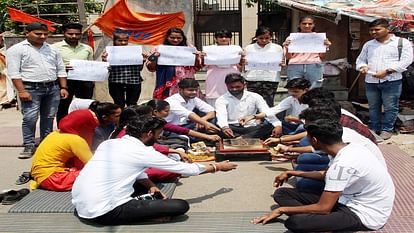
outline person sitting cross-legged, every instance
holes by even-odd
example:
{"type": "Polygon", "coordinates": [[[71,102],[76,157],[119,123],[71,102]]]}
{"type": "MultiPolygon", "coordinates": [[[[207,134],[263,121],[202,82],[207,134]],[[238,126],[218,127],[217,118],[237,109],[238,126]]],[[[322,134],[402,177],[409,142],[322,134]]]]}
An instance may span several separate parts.
{"type": "Polygon", "coordinates": [[[248,121],[254,118],[258,119],[262,119],[266,117],[277,119],[273,122],[274,128],[272,132],[272,136],[280,138],[283,135],[287,135],[296,134],[304,131],[302,124],[298,117],[301,111],[309,107],[308,105],[300,102],[299,98],[308,91],[312,84],[306,79],[302,78],[296,78],[288,81],[285,87],[288,89],[289,96],[281,101],[280,103],[275,106],[270,108],[266,111],[262,113],[251,116],[244,117],[244,121],[248,121]],[[279,120],[276,115],[286,112],[286,116],[283,120],[279,120]]]}
{"type": "Polygon", "coordinates": [[[89,161],[92,156],[91,148],[94,132],[99,123],[98,119],[91,110],[84,109],[74,111],[62,118],[59,124],[59,130],[51,133],[41,142],[33,157],[31,172],[33,180],[30,184],[31,189],[40,188],[53,191],[70,191],[75,180],[85,163],[89,161]]]}
{"type": "Polygon", "coordinates": [[[284,214],[289,216],[285,222],[285,227],[294,232],[316,232],[339,231],[363,231],[378,230],[384,226],[391,214],[395,195],[395,188],[391,176],[372,152],[360,145],[353,143],[343,143],[342,138],[343,127],[336,121],[330,121],[326,119],[320,119],[305,125],[311,145],[316,149],[321,150],[333,157],[328,170],[306,172],[300,171],[286,171],[276,177],[274,183],[277,188],[273,197],[279,206],[270,213],[253,219],[252,223],[257,224],[261,223],[265,224],[274,219],[284,214]],[[302,192],[295,188],[279,188],[292,176],[309,178],[319,180],[325,180],[324,190],[321,195],[312,193],[302,192]]]}
{"type": "Polygon", "coordinates": [[[217,115],[217,125],[221,128],[222,136],[228,138],[232,138],[242,136],[249,138],[257,138],[266,139],[271,134],[273,127],[268,121],[259,122],[253,119],[246,121],[242,121],[243,117],[254,115],[268,110],[269,108],[263,97],[256,93],[245,90],[246,84],[244,77],[237,73],[231,73],[226,76],[225,81],[228,91],[217,99],[215,104],[217,115]]]}
{"type": "Polygon", "coordinates": [[[227,161],[205,165],[197,163],[190,164],[172,160],[153,149],[152,145],[159,137],[166,122],[162,119],[149,116],[142,116],[128,123],[126,130],[127,135],[119,139],[110,139],[100,144],[92,158],[82,170],[75,182],[72,191],[72,200],[79,218],[85,221],[106,225],[129,224],[154,219],[181,215],[188,211],[189,205],[185,200],[177,199],[166,199],[164,194],[160,193],[161,200],[142,200],[136,197],[147,192],[154,193],[160,191],[151,180],[149,180],[145,172],[148,167],[152,167],[189,176],[193,176],[206,173],[213,173],[219,171],[229,171],[235,169],[237,165],[227,161]]]}
{"type": "Polygon", "coordinates": [[[210,122],[215,120],[215,112],[214,108],[196,96],[199,89],[199,83],[195,80],[190,78],[186,78],[178,82],[179,92],[165,99],[169,103],[170,107],[170,114],[164,119],[169,123],[178,125],[194,130],[204,132],[215,133],[220,130],[217,126],[210,122]]]}

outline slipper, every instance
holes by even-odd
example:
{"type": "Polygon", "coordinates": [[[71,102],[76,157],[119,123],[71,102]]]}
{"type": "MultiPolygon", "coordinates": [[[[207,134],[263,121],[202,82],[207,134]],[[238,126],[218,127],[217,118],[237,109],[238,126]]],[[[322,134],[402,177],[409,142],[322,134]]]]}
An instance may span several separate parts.
{"type": "Polygon", "coordinates": [[[26,188],[22,188],[24,189],[16,190],[11,190],[5,193],[4,197],[2,201],[2,204],[5,205],[11,205],[22,199],[25,196],[30,193],[30,190],[26,188]]]}
{"type": "Polygon", "coordinates": [[[15,183],[16,185],[20,185],[24,184],[28,182],[32,179],[30,172],[23,172],[18,178],[15,183]]]}

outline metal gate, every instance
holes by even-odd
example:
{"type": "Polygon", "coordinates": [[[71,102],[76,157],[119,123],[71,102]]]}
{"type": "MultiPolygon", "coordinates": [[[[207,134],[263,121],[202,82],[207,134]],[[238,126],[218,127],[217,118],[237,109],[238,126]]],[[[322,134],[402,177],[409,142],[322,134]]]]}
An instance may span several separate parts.
{"type": "Polygon", "coordinates": [[[232,44],[238,45],[242,45],[242,35],[241,14],[242,0],[194,0],[194,22],[195,46],[201,51],[202,46],[214,44],[214,32],[222,29],[226,29],[232,32],[233,35],[232,40],[232,44]]]}
{"type": "Polygon", "coordinates": [[[258,1],[258,26],[266,26],[270,28],[274,33],[273,42],[275,43],[282,44],[290,32],[291,25],[290,24],[291,20],[290,19],[290,10],[282,7],[278,5],[274,1],[266,0],[258,1]]]}

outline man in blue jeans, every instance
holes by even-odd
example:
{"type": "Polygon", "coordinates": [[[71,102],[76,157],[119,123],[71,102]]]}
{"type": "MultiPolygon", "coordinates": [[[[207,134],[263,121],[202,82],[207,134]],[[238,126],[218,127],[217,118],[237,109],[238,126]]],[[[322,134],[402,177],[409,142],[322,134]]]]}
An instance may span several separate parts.
{"type": "Polygon", "coordinates": [[[365,75],[366,91],[369,106],[370,128],[380,135],[385,140],[391,138],[399,108],[399,98],[401,94],[402,86],[402,73],[413,62],[413,52],[412,43],[405,39],[397,37],[390,33],[388,21],[385,19],[377,19],[369,24],[369,32],[373,39],[365,43],[356,62],[356,67],[361,73],[365,75]],[[382,120],[381,107],[383,106],[384,110],[384,115],[382,120]]]}
{"type": "Polygon", "coordinates": [[[28,24],[26,37],[27,39],[13,46],[7,51],[8,63],[7,62],[8,73],[18,93],[18,96],[21,102],[21,110],[23,115],[22,128],[24,150],[18,157],[22,159],[29,158],[33,155],[35,148],[35,133],[37,120],[40,112],[40,132],[41,140],[47,136],[53,129],[53,121],[57,111],[60,99],[65,99],[68,95],[66,83],[66,71],[61,56],[58,51],[45,42],[48,36],[48,27],[44,24],[36,22],[28,24]]]}

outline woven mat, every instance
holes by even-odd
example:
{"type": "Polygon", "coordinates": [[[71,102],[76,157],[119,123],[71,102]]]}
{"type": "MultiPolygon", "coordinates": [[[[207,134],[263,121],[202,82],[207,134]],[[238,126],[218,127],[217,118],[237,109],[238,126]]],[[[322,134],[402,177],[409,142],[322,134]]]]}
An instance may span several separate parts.
{"type": "MultiPolygon", "coordinates": [[[[257,216],[264,214],[264,212],[190,212],[186,215],[177,217],[170,222],[161,224],[147,223],[141,223],[128,225],[112,226],[88,225],[81,222],[72,214],[15,214],[0,214],[0,232],[57,232],[61,233],[70,232],[161,232],[166,233],[170,232],[181,233],[187,232],[210,233],[249,232],[249,233],[288,232],[283,224],[283,220],[265,225],[255,225],[250,223],[250,220],[257,216]]],[[[284,215],[282,218],[285,219],[284,215]]]]}
{"type": "Polygon", "coordinates": [[[397,232],[404,233],[402,232],[410,233],[414,232],[414,199],[412,195],[414,192],[414,170],[413,172],[414,164],[414,159],[395,145],[385,145],[379,145],[379,146],[387,163],[389,173],[391,174],[396,189],[396,193],[393,210],[390,218],[384,228],[377,232],[397,232]]]}
{"type": "MultiPolygon", "coordinates": [[[[9,211],[9,213],[74,213],[74,207],[71,202],[71,192],[56,192],[38,189],[36,189],[14,205],[9,211]]],[[[158,183],[157,185],[161,190],[165,194],[171,199],[176,187],[176,183],[158,183]]]]}

